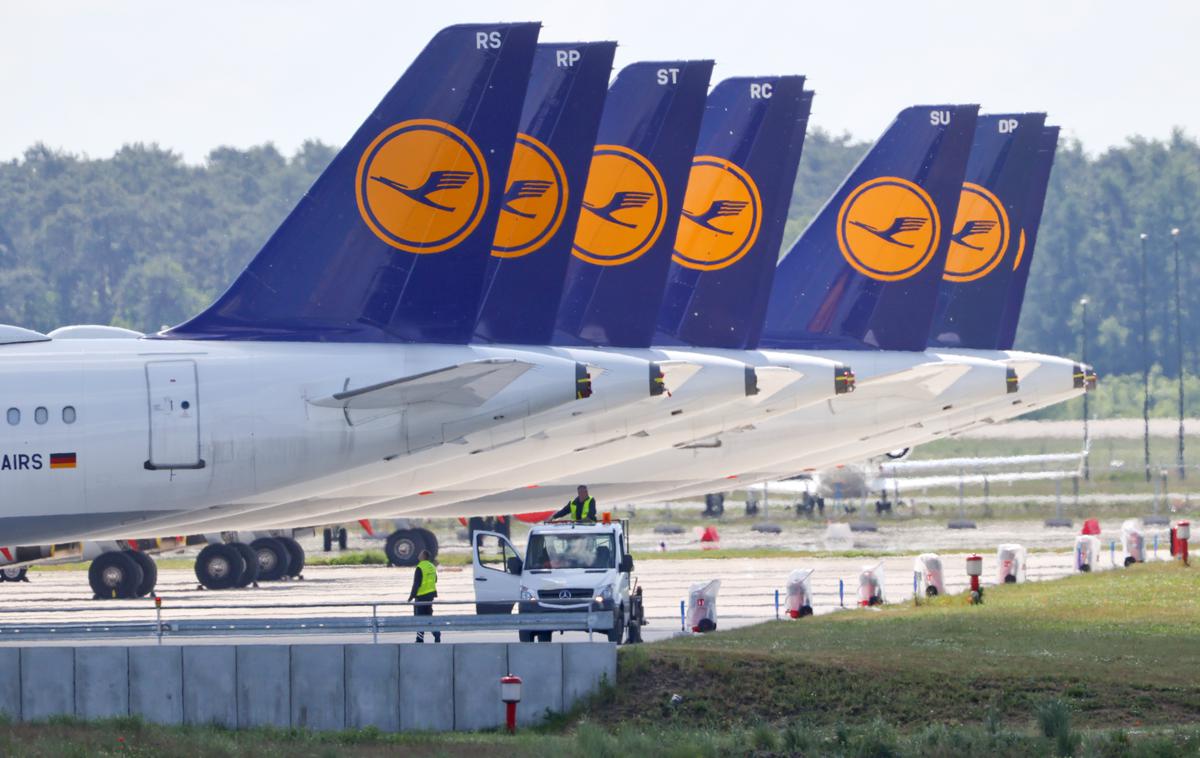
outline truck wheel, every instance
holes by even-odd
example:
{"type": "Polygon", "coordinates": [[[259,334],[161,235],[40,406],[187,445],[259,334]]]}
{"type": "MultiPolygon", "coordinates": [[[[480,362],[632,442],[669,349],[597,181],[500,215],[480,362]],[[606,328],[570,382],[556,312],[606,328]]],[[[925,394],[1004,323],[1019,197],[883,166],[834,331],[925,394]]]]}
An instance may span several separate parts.
{"type": "Polygon", "coordinates": [[[245,568],[234,587],[243,588],[257,582],[259,575],[259,565],[257,552],[248,545],[239,542],[231,544],[240,554],[245,564],[245,568]]]}
{"type": "Polygon", "coordinates": [[[28,581],[27,576],[27,567],[14,568],[14,566],[0,570],[0,581],[17,582],[28,581]]]}
{"type": "Polygon", "coordinates": [[[136,591],[136,597],[144,597],[150,595],[154,591],[157,580],[157,565],[153,558],[141,551],[129,551],[128,554],[139,566],[142,570],[143,578],[136,591]]]}
{"type": "Polygon", "coordinates": [[[385,550],[390,566],[415,566],[418,562],[420,553],[425,547],[424,541],[418,530],[398,529],[388,536],[385,546],[385,550]]]}
{"type": "Polygon", "coordinates": [[[289,562],[286,574],[294,579],[300,576],[305,566],[305,551],[296,540],[290,537],[283,536],[276,538],[283,546],[287,551],[289,555],[289,562]]]}
{"type": "Polygon", "coordinates": [[[325,528],[323,531],[323,552],[331,552],[333,543],[333,534],[331,528],[325,528]]]}
{"type": "Polygon", "coordinates": [[[627,630],[627,643],[632,644],[638,644],[642,642],[642,638],[641,625],[637,618],[630,618],[627,630]]]}
{"type": "Polygon", "coordinates": [[[141,569],[133,559],[124,552],[105,552],[93,560],[89,569],[89,583],[97,599],[126,599],[134,597],[142,578],[141,569]]]}
{"type": "Polygon", "coordinates": [[[278,581],[288,574],[288,570],[291,559],[290,554],[283,544],[273,537],[262,537],[253,541],[250,546],[256,554],[259,572],[258,577],[259,581],[278,581]]]}
{"type": "Polygon", "coordinates": [[[623,610],[615,610],[614,628],[606,632],[608,641],[621,644],[624,635],[625,627],[625,623],[623,610]]]}
{"type": "Polygon", "coordinates": [[[425,548],[431,553],[431,559],[436,559],[439,551],[439,544],[436,535],[428,529],[424,528],[419,528],[412,530],[420,535],[424,542],[425,548]]]}
{"type": "Polygon", "coordinates": [[[223,543],[214,543],[205,547],[198,556],[195,563],[195,573],[200,584],[209,589],[220,590],[232,588],[245,571],[244,560],[238,550],[231,545],[223,543]]]}

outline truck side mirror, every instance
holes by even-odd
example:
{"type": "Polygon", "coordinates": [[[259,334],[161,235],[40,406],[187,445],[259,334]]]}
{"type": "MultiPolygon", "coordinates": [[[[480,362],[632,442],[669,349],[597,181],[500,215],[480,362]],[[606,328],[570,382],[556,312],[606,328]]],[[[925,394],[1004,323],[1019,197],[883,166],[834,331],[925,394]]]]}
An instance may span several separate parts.
{"type": "Polygon", "coordinates": [[[632,556],[627,554],[622,557],[620,568],[621,573],[629,573],[633,571],[634,563],[632,556]]]}
{"type": "Polygon", "coordinates": [[[507,572],[511,574],[518,575],[522,573],[523,566],[522,561],[519,557],[514,556],[507,559],[507,572]]]}

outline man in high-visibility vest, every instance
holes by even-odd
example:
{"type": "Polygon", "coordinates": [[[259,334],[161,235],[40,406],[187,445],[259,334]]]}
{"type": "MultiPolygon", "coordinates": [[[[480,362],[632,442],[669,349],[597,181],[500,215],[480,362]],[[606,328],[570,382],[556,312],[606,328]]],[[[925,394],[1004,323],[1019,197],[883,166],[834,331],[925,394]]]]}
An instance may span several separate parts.
{"type": "Polygon", "coordinates": [[[577,490],[577,497],[573,499],[551,517],[551,521],[563,518],[579,522],[594,522],[598,519],[595,499],[589,496],[587,487],[581,484],[577,490]]]}
{"type": "MultiPolygon", "coordinates": [[[[433,611],[432,601],[437,597],[437,570],[435,564],[431,560],[431,553],[427,550],[422,550],[414,574],[413,584],[408,600],[426,604],[419,604],[414,607],[414,616],[433,616],[433,611]]],[[[425,634],[423,630],[416,633],[416,643],[423,643],[425,634]]],[[[433,631],[434,643],[441,643],[440,631],[433,631]]]]}

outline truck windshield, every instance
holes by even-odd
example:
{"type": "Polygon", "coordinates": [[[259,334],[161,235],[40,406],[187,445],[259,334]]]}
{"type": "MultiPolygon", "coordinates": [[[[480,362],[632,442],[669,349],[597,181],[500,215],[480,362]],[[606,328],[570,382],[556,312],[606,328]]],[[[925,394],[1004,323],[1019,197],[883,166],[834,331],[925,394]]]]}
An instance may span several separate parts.
{"type": "Polygon", "coordinates": [[[539,533],[531,536],[527,552],[526,566],[531,569],[557,569],[566,568],[589,569],[595,568],[606,569],[615,567],[614,538],[612,534],[563,533],[563,534],[539,533]]]}

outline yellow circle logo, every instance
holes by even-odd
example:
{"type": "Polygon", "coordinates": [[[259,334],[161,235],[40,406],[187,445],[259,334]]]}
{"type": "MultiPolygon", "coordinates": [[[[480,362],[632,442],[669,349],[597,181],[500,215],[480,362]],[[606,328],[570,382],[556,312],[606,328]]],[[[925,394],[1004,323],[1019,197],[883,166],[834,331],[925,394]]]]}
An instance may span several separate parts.
{"type": "Polygon", "coordinates": [[[545,144],[526,134],[518,134],[508,177],[508,184],[503,197],[492,255],[503,258],[515,258],[531,253],[541,248],[558,230],[565,214],[568,191],[565,173],[558,158],[545,144]]]}
{"type": "Polygon", "coordinates": [[[661,175],[649,160],[635,151],[616,145],[597,145],[593,154],[574,243],[573,254],[584,261],[603,266],[620,265],[636,260],[656,242],[664,227],[666,203],[666,193],[661,175]]]}
{"type": "Polygon", "coordinates": [[[971,183],[964,183],[960,198],[944,275],[944,280],[956,282],[967,282],[979,279],[991,272],[999,263],[1007,247],[1009,236],[1009,223],[1006,211],[995,195],[984,187],[971,183]]]}
{"type": "Polygon", "coordinates": [[[700,270],[717,270],[731,265],[743,257],[753,245],[761,227],[762,205],[757,187],[748,173],[732,162],[715,156],[697,156],[692,163],[674,249],[673,260],[684,267],[700,270]]]}
{"type": "Polygon", "coordinates": [[[1026,243],[1026,236],[1025,231],[1023,228],[1020,232],[1018,242],[1018,247],[1013,265],[1013,270],[1017,271],[1021,263],[1025,249],[1026,243]]]}
{"type": "Polygon", "coordinates": [[[416,119],[394,124],[376,137],[361,156],[356,177],[356,199],[361,217],[378,238],[398,249],[418,254],[442,252],[459,243],[475,229],[482,217],[489,189],[487,168],[480,150],[466,134],[452,125],[436,120],[416,119]]]}
{"type": "Polygon", "coordinates": [[[880,177],[865,182],[850,193],[839,210],[837,226],[838,245],[846,261],[859,272],[875,280],[894,281],[906,279],[920,272],[934,256],[940,232],[940,221],[936,208],[928,194],[915,183],[896,177],[880,177]]]}

